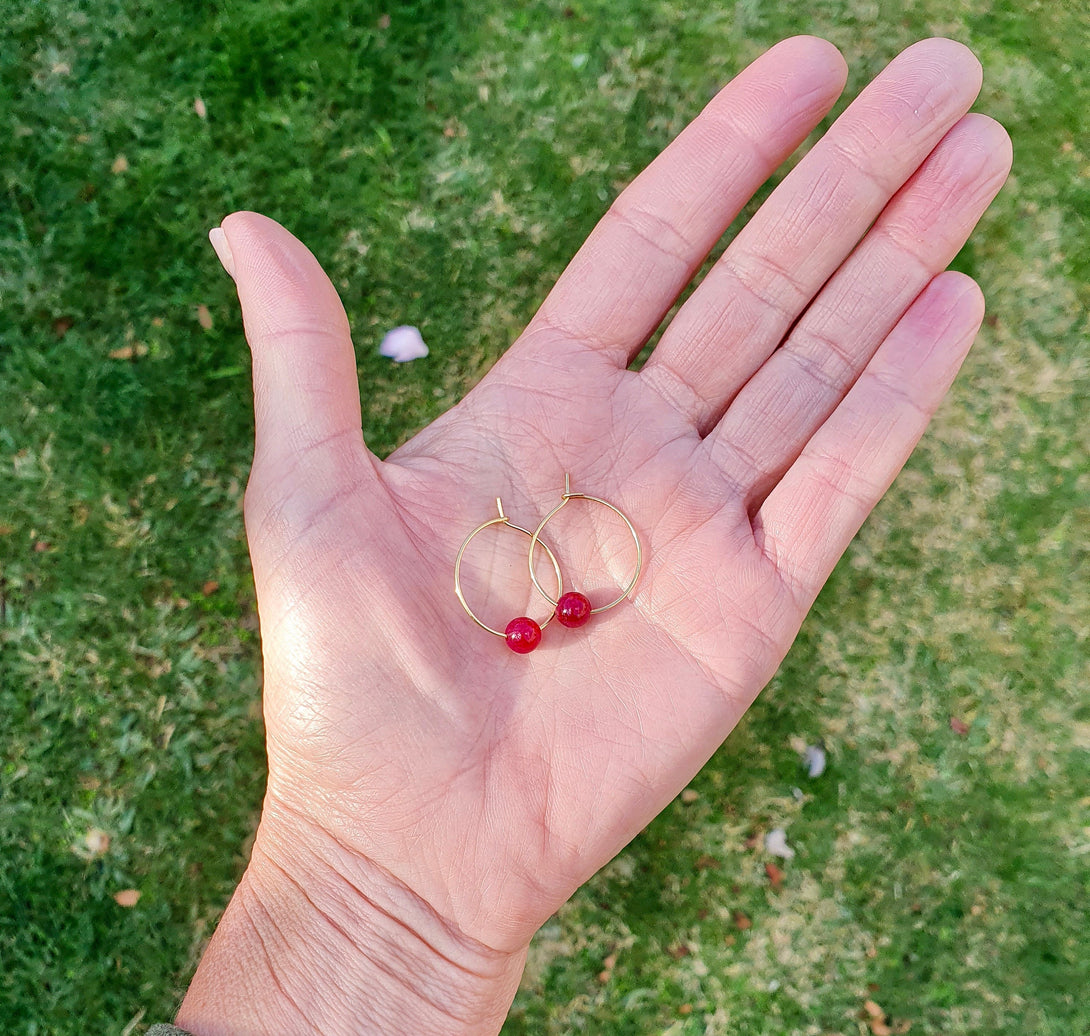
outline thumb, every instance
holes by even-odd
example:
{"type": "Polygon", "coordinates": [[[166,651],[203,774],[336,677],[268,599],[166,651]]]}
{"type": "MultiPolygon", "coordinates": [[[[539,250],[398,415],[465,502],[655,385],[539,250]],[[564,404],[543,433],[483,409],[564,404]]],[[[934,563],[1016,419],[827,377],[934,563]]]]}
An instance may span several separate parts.
{"type": "Polygon", "coordinates": [[[248,494],[275,506],[290,498],[308,507],[319,506],[349,485],[357,485],[367,469],[373,469],[363,443],[359,393],[354,353],[347,318],[335,289],[311,252],[277,222],[254,212],[236,212],[208,235],[224,267],[236,282],[247,338],[252,352],[256,435],[254,465],[248,494]]]}

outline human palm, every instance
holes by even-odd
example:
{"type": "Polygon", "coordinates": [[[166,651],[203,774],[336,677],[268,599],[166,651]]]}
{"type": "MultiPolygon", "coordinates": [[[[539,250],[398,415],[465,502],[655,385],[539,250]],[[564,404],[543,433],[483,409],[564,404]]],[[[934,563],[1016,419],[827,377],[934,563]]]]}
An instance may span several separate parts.
{"type": "MultiPolygon", "coordinates": [[[[872,84],[779,186],[683,305],[640,371],[628,367],[744,203],[828,111],[844,84],[844,63],[829,44],[803,37],[780,44],[740,75],[610,209],[520,339],[461,403],[381,463],[362,442],[354,356],[342,307],[313,257],[283,229],[256,214],[231,215],[222,225],[254,355],[258,447],[245,507],[261,615],[270,775],[264,822],[278,847],[321,841],[323,859],[348,874],[382,875],[473,944],[517,955],[543,920],[668,802],[715,750],[775,670],[832,566],[908,456],[957,371],[983,316],[982,296],[968,277],[943,272],[1004,179],[1011,159],[1004,131],[983,116],[964,116],[979,87],[979,66],[962,46],[936,39],[910,48],[872,84]],[[532,529],[559,501],[567,472],[574,490],[610,500],[631,518],[645,549],[645,568],[630,599],[575,631],[551,624],[538,651],[519,656],[468,620],[453,592],[453,561],[466,534],[494,515],[497,496],[514,523],[532,529]]],[[[565,582],[601,601],[616,596],[633,569],[632,539],[605,509],[571,505],[545,535],[561,560],[565,582]]],[[[525,572],[526,538],[498,527],[481,534],[467,576],[475,607],[494,627],[525,611],[545,616],[525,572]]]]}

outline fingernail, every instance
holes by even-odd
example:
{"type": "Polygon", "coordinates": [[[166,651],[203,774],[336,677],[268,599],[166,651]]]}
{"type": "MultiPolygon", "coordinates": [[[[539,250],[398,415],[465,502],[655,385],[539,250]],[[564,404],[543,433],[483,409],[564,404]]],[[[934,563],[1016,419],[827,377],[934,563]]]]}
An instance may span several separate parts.
{"type": "Polygon", "coordinates": [[[235,273],[233,256],[225,234],[221,227],[216,226],[209,231],[209,239],[225,271],[234,279],[235,273]]]}

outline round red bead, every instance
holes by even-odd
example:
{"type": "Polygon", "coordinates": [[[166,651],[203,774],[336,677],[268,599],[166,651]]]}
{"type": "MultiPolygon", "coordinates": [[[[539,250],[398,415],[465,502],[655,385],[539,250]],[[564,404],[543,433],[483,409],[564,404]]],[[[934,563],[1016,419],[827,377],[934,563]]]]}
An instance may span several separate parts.
{"type": "Polygon", "coordinates": [[[517,653],[524,654],[531,652],[540,644],[542,633],[539,624],[529,617],[522,616],[511,620],[505,628],[505,637],[508,648],[517,653]]]}
{"type": "Polygon", "coordinates": [[[590,617],[592,608],[591,603],[587,597],[579,592],[569,591],[561,596],[557,603],[556,612],[557,620],[564,626],[570,628],[576,628],[585,624],[590,617]]]}

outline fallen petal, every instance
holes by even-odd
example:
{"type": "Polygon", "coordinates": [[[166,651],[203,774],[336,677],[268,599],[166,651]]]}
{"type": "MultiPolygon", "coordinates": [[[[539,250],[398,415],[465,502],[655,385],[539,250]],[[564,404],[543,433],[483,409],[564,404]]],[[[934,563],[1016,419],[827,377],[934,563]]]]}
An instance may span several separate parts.
{"type": "Polygon", "coordinates": [[[796,852],[787,844],[785,830],[781,828],[775,828],[768,832],[765,839],[765,848],[767,852],[787,860],[794,858],[796,852]]]}
{"type": "Polygon", "coordinates": [[[771,886],[774,891],[779,891],[782,885],[784,877],[784,872],[774,864],[770,862],[765,862],[765,871],[771,886]]]}
{"type": "Polygon", "coordinates": [[[110,351],[108,355],[110,358],[122,360],[130,360],[148,355],[148,347],[145,343],[139,342],[134,342],[110,351]]]}
{"type": "Polygon", "coordinates": [[[89,860],[95,859],[105,854],[109,849],[111,839],[109,834],[101,829],[92,827],[85,833],[82,843],[78,843],[72,847],[73,851],[84,859],[89,860]]]}
{"type": "Polygon", "coordinates": [[[806,747],[803,756],[803,762],[807,769],[809,778],[817,778],[823,773],[826,767],[827,759],[826,753],[824,749],[821,745],[810,745],[806,747]]]}
{"type": "Polygon", "coordinates": [[[379,348],[380,355],[390,358],[396,362],[401,363],[428,356],[429,351],[421,336],[419,329],[413,326],[404,325],[395,328],[386,333],[379,348]]]}
{"type": "Polygon", "coordinates": [[[955,716],[950,716],[949,723],[951,730],[960,736],[965,736],[969,733],[970,727],[965,721],[955,716]]]}

